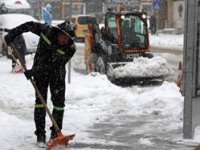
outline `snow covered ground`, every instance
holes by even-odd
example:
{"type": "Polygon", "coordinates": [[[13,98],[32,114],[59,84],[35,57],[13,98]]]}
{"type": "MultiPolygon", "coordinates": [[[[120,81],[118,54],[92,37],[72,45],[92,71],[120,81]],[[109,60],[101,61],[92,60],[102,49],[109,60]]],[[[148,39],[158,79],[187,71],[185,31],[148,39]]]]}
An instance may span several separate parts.
{"type": "MultiPolygon", "coordinates": [[[[184,99],[175,83],[171,82],[164,82],[162,85],[150,87],[141,87],[137,86],[127,87],[120,87],[113,84],[107,79],[105,75],[93,74],[90,75],[80,74],[72,70],[71,83],[67,84],[66,93],[66,102],[63,132],[65,135],[75,133],[76,135],[73,141],[70,141],[69,150],[97,150],[102,149],[129,150],[141,150],[145,149],[152,150],[173,150],[194,149],[186,145],[196,145],[200,140],[200,131],[196,131],[194,140],[186,140],[182,139],[183,109],[183,101],[184,99]],[[179,146],[169,147],[173,143],[179,143],[179,146]],[[167,145],[163,140],[167,141],[171,144],[167,145]]],[[[0,122],[0,144],[2,150],[39,150],[35,144],[36,139],[33,133],[35,129],[33,119],[34,94],[34,90],[30,83],[25,78],[23,74],[16,74],[10,73],[11,69],[11,61],[4,57],[0,57],[0,114],[1,118],[0,122]]],[[[32,65],[33,55],[28,55],[26,58],[28,69],[32,65]]],[[[49,129],[51,122],[47,116],[47,139],[49,136],[49,129]]],[[[51,110],[52,108],[49,94],[48,100],[48,104],[51,110]]],[[[165,36],[165,43],[169,46],[168,40],[165,36]]],[[[156,40],[153,42],[156,44],[156,40]]],[[[177,44],[178,42],[173,42],[177,44]]]]}
{"type": "Polygon", "coordinates": [[[173,51],[174,49],[182,51],[183,47],[183,34],[179,35],[164,34],[161,34],[157,35],[150,35],[150,45],[156,47],[164,48],[168,48],[172,50],[173,51]]]}

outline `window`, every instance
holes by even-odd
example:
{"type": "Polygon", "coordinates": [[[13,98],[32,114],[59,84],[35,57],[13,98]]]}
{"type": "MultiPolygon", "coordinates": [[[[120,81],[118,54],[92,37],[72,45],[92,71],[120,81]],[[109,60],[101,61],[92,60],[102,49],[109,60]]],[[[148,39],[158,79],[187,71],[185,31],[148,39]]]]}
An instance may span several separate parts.
{"type": "Polygon", "coordinates": [[[117,31],[116,26],[117,28],[116,20],[116,16],[114,16],[110,15],[107,20],[108,28],[113,36],[114,36],[115,39],[117,39],[117,31]]]}
{"type": "Polygon", "coordinates": [[[91,23],[93,24],[97,24],[97,22],[95,17],[85,16],[81,16],[83,17],[78,17],[78,23],[84,25],[91,23]]]}
{"type": "Polygon", "coordinates": [[[147,27],[144,22],[139,16],[131,15],[126,15],[124,19],[121,22],[121,31],[122,43],[123,47],[128,49],[131,48],[145,48],[147,45],[147,27]]]}

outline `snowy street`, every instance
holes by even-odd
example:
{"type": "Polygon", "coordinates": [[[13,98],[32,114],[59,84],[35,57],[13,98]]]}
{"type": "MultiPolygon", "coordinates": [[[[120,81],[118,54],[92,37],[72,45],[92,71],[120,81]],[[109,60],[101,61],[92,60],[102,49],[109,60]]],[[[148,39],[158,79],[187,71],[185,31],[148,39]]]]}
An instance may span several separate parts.
{"type": "Polygon", "coordinates": [[[0,119],[0,150],[200,150],[200,101],[198,101],[200,97],[200,27],[200,1],[178,0],[85,0],[0,0],[0,119]]]}
{"type": "MultiPolygon", "coordinates": [[[[182,138],[183,122],[183,97],[179,91],[179,89],[174,82],[165,81],[162,85],[145,87],[136,86],[128,87],[122,87],[114,85],[107,79],[105,75],[94,74],[88,75],[77,72],[72,69],[71,83],[66,85],[66,101],[64,123],[62,132],[66,135],[75,133],[76,135],[73,141],[69,143],[69,150],[193,150],[196,145],[200,142],[200,136],[195,136],[194,140],[187,140],[182,138]]],[[[34,134],[35,128],[33,120],[34,96],[34,90],[29,81],[28,82],[22,73],[17,74],[11,73],[11,61],[4,57],[0,57],[0,113],[1,117],[0,130],[0,144],[2,150],[40,150],[35,146],[36,138],[34,134]]],[[[32,64],[34,55],[27,55],[26,58],[28,69],[32,64]]],[[[48,116],[46,117],[47,123],[46,128],[48,140],[49,136],[51,123],[48,116]]],[[[72,68],[75,68],[80,60],[76,56],[72,62],[72,68]]],[[[48,99],[48,107],[52,109],[51,99],[49,94],[48,99]]],[[[158,42],[154,40],[154,46],[158,42]]],[[[166,44],[168,42],[165,36],[166,44]]],[[[198,132],[194,135],[198,135],[200,132],[198,132]]]]}

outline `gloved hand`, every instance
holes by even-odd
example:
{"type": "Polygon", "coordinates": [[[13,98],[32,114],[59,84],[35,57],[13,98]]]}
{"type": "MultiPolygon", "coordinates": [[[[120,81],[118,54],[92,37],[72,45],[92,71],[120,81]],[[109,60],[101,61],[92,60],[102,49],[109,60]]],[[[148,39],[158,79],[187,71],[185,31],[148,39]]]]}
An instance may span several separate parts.
{"type": "Polygon", "coordinates": [[[31,77],[35,76],[33,74],[33,73],[32,69],[28,70],[27,69],[24,73],[24,74],[26,77],[28,81],[31,77]]]}
{"type": "Polygon", "coordinates": [[[5,41],[8,46],[11,42],[13,42],[13,38],[12,38],[11,34],[8,33],[4,38],[5,41]]]}

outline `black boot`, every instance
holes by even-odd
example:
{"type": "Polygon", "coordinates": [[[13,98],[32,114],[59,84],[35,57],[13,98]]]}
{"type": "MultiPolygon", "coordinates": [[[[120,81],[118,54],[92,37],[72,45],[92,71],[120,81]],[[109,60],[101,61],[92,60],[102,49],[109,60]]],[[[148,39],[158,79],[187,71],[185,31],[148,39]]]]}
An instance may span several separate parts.
{"type": "Polygon", "coordinates": [[[44,135],[38,135],[37,138],[37,143],[46,143],[46,136],[44,135]]]}
{"type": "MultiPolygon", "coordinates": [[[[59,111],[55,109],[53,109],[53,111],[52,115],[56,122],[60,130],[62,129],[62,125],[63,119],[64,110],[60,111],[59,111]]],[[[50,139],[53,139],[57,137],[57,134],[55,129],[52,125],[52,127],[50,127],[51,132],[50,139]]]]}
{"type": "Polygon", "coordinates": [[[37,131],[36,129],[35,134],[37,137],[38,148],[39,147],[43,147],[41,148],[45,147],[46,143],[46,138],[45,131],[40,132],[42,131],[37,131]]]}
{"type": "Polygon", "coordinates": [[[56,138],[57,136],[57,134],[54,128],[55,127],[50,127],[51,132],[50,136],[50,140],[56,138]]]}
{"type": "Polygon", "coordinates": [[[46,142],[46,137],[45,132],[46,134],[45,127],[45,117],[46,113],[44,108],[35,108],[34,114],[34,118],[36,127],[35,135],[37,136],[37,143],[45,144],[46,142]]]}

